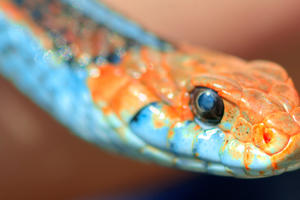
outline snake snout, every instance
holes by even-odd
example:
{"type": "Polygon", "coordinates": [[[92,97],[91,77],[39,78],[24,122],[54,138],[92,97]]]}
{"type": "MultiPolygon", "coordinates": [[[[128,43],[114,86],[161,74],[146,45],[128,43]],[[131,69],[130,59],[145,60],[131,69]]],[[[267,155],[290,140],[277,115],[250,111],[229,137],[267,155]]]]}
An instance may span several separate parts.
{"type": "MultiPolygon", "coordinates": [[[[269,129],[276,129],[278,135],[271,135],[271,140],[270,141],[274,140],[275,144],[279,144],[283,147],[278,148],[277,152],[273,152],[272,159],[273,163],[275,163],[277,168],[284,168],[288,170],[295,169],[295,166],[298,166],[300,162],[300,107],[296,107],[289,113],[276,113],[270,116],[264,120],[265,127],[269,129]],[[270,128],[269,127],[274,127],[270,128]]],[[[267,147],[267,145],[262,145],[262,147],[267,147]]]]}
{"type": "Polygon", "coordinates": [[[295,121],[294,114],[290,114],[287,112],[277,112],[269,114],[261,123],[253,125],[253,141],[256,146],[263,150],[266,154],[272,155],[281,151],[286,147],[289,141],[290,137],[298,134],[300,130],[299,124],[295,121]]]}

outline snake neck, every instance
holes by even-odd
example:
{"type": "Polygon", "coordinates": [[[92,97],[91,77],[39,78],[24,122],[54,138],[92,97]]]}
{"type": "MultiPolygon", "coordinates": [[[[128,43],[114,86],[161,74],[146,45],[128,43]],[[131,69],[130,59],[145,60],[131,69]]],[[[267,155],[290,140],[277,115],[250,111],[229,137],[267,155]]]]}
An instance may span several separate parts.
{"type": "Polygon", "coordinates": [[[74,2],[66,0],[67,1],[52,0],[54,1],[40,0],[25,1],[19,0],[12,0],[10,1],[3,1],[3,4],[8,7],[12,15],[21,15],[22,24],[28,26],[38,34],[41,41],[46,48],[58,53],[60,58],[70,66],[86,67],[92,65],[101,65],[107,63],[118,64],[125,52],[131,49],[139,49],[144,45],[151,46],[160,51],[164,51],[171,48],[169,44],[157,38],[152,34],[145,32],[141,28],[134,24],[117,15],[98,2],[94,1],[78,1],[74,2]],[[91,16],[84,8],[90,6],[98,9],[107,9],[102,16],[91,16]]]}

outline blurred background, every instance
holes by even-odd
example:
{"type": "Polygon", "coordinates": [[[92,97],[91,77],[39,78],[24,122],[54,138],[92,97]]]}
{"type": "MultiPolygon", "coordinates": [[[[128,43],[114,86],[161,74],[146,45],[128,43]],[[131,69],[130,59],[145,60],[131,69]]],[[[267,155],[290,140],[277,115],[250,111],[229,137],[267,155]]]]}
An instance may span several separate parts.
{"type": "MultiPolygon", "coordinates": [[[[190,173],[134,161],[117,155],[108,154],[100,149],[77,138],[68,131],[16,90],[9,82],[0,77],[0,199],[84,199],[88,198],[97,199],[112,197],[122,199],[165,199],[169,198],[178,199],[226,197],[233,199],[300,199],[300,192],[299,188],[300,172],[290,173],[277,177],[255,180],[241,180],[190,173]]],[[[295,82],[297,88],[300,89],[300,59],[300,0],[272,0],[256,1],[246,0],[242,1],[236,0],[219,1],[189,0],[182,1],[178,0],[104,0],[108,5],[141,24],[146,28],[171,41],[178,43],[187,43],[222,51],[239,56],[246,59],[267,59],[277,62],[285,67],[295,82]]]]}

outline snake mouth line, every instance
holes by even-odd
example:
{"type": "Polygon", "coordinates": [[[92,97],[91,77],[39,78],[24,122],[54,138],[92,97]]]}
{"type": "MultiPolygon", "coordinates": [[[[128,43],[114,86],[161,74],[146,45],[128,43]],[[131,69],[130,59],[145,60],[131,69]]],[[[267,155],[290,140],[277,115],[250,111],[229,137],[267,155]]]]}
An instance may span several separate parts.
{"type": "Polygon", "coordinates": [[[284,172],[284,169],[275,171],[272,166],[269,156],[263,153],[253,145],[245,147],[236,139],[231,136],[228,137],[222,130],[216,127],[202,125],[201,129],[198,122],[190,121],[186,121],[173,124],[169,118],[162,103],[158,102],[153,102],[140,109],[129,123],[130,130],[147,144],[146,151],[142,149],[142,153],[151,154],[162,154],[162,157],[172,157],[169,161],[173,167],[185,168],[194,171],[209,171],[213,168],[218,168],[217,173],[230,176],[252,178],[270,176],[284,172]],[[185,166],[181,165],[184,161],[185,166]]]}
{"type": "Polygon", "coordinates": [[[217,175],[248,179],[269,177],[275,175],[279,175],[289,170],[285,168],[284,169],[276,170],[269,168],[258,170],[254,170],[250,171],[243,166],[239,167],[233,166],[228,166],[223,163],[210,160],[205,160],[195,157],[184,155],[179,155],[172,152],[168,150],[158,148],[148,144],[140,149],[140,153],[147,158],[159,164],[170,167],[174,167],[180,169],[189,170],[187,171],[206,173],[217,175]]]}

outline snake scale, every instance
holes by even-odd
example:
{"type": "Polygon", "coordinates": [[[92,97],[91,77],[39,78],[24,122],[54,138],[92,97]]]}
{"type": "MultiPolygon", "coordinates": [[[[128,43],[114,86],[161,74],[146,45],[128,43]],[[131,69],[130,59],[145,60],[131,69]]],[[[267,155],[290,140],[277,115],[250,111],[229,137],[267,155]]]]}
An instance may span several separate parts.
{"type": "Polygon", "coordinates": [[[261,60],[247,61],[233,56],[194,47],[176,45],[163,40],[113,11],[97,0],[0,0],[0,73],[15,84],[17,88],[80,137],[107,150],[123,154],[136,159],[155,162],[163,165],[191,171],[246,178],[266,177],[297,169],[300,165],[300,111],[298,94],[286,71],[276,63],[261,60]]]}

